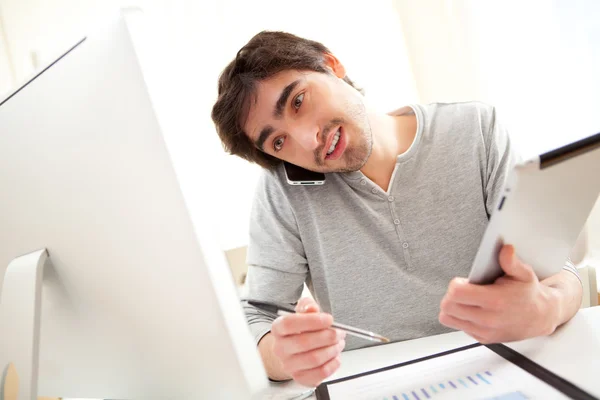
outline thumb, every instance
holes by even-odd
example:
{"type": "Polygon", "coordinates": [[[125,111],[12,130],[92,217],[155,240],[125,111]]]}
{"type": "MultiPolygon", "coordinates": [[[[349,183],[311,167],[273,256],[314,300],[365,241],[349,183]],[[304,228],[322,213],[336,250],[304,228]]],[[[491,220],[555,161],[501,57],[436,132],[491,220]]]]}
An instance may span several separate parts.
{"type": "Polygon", "coordinates": [[[515,253],[514,247],[511,245],[504,245],[499,254],[499,263],[506,275],[516,280],[524,282],[529,282],[537,280],[537,278],[532,268],[519,260],[515,253]]]}
{"type": "Polygon", "coordinates": [[[296,312],[303,313],[315,313],[320,311],[320,309],[317,303],[312,298],[308,297],[304,297],[299,300],[297,305],[296,308],[296,312]]]}

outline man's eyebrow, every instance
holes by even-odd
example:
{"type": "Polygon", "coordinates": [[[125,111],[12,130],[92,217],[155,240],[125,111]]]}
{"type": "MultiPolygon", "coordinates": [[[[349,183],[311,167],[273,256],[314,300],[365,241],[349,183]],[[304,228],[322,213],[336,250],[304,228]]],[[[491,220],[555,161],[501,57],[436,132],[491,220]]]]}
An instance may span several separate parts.
{"type": "Polygon", "coordinates": [[[290,95],[293,90],[300,82],[300,80],[296,80],[285,87],[281,93],[279,98],[275,106],[274,113],[274,117],[278,119],[282,117],[284,108],[290,95]]]}
{"type": "MultiPolygon", "coordinates": [[[[283,115],[283,110],[288,100],[291,93],[294,89],[300,82],[300,79],[299,79],[292,82],[285,87],[282,91],[275,105],[273,114],[275,118],[280,119],[283,115]]],[[[266,125],[261,131],[258,138],[255,142],[255,145],[259,150],[264,151],[264,144],[275,130],[271,125],[266,125]]]]}
{"type": "Polygon", "coordinates": [[[262,129],[262,130],[258,138],[255,143],[255,145],[259,150],[264,151],[263,147],[265,142],[266,142],[269,137],[275,130],[272,126],[268,125],[262,129]]]}

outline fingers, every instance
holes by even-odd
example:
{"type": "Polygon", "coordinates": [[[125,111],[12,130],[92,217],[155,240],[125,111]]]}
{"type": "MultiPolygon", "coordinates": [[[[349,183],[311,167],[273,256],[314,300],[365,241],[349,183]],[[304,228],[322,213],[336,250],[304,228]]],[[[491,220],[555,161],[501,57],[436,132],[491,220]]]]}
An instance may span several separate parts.
{"type": "Polygon", "coordinates": [[[300,383],[307,386],[316,386],[339,368],[340,362],[339,357],[345,345],[345,332],[338,333],[330,328],[321,332],[313,332],[279,338],[276,337],[273,345],[273,353],[281,362],[281,366],[285,373],[300,383]],[[293,348],[298,352],[290,354],[293,348]]]}
{"type": "Polygon", "coordinates": [[[466,305],[450,301],[446,298],[442,300],[440,308],[442,313],[458,319],[471,322],[482,327],[494,329],[502,326],[502,322],[499,318],[500,314],[477,306],[466,305]]]}
{"type": "Polygon", "coordinates": [[[470,335],[476,338],[476,339],[481,342],[483,338],[484,342],[491,343],[484,339],[490,337],[488,329],[475,324],[473,322],[462,320],[444,313],[440,313],[439,320],[442,324],[446,326],[454,329],[461,330],[470,335]]]}
{"type": "Polygon", "coordinates": [[[535,323],[541,314],[539,305],[544,303],[539,301],[540,284],[532,268],[518,259],[513,246],[507,245],[502,248],[498,257],[505,275],[489,285],[475,285],[462,278],[456,278],[451,281],[447,292],[440,305],[439,322],[446,326],[463,331],[483,343],[493,343],[510,341],[533,336],[529,327],[539,325],[535,323]]]}
{"type": "Polygon", "coordinates": [[[514,247],[511,245],[504,245],[499,254],[498,260],[501,267],[506,274],[514,279],[525,282],[529,282],[537,280],[536,274],[530,266],[520,261],[515,253],[514,247]]]}
{"type": "Polygon", "coordinates": [[[300,371],[304,371],[317,368],[325,364],[334,358],[340,355],[345,346],[345,340],[342,339],[338,342],[329,346],[294,355],[286,359],[283,363],[283,367],[291,370],[300,371]]]}
{"type": "Polygon", "coordinates": [[[295,310],[298,313],[315,312],[319,312],[320,310],[319,306],[318,305],[312,298],[308,297],[304,297],[299,300],[295,310]]]}
{"type": "Polygon", "coordinates": [[[292,378],[296,381],[303,385],[310,387],[314,387],[318,386],[321,382],[332,374],[339,368],[341,364],[339,356],[330,360],[324,364],[314,369],[297,371],[291,374],[292,378]]]}
{"type": "Polygon", "coordinates": [[[297,313],[277,318],[272,325],[271,332],[277,336],[282,336],[295,335],[304,332],[318,331],[330,328],[333,322],[333,318],[330,314],[313,312],[315,313],[297,313]]]}
{"type": "Polygon", "coordinates": [[[285,373],[301,384],[308,386],[316,386],[340,367],[339,357],[345,345],[345,332],[332,329],[333,317],[329,314],[320,312],[320,308],[312,298],[301,298],[296,307],[296,313],[278,318],[272,323],[271,332],[274,339],[272,349],[274,355],[280,360],[281,366],[285,373]]]}
{"type": "Polygon", "coordinates": [[[455,329],[463,331],[483,344],[488,344],[504,342],[509,342],[523,339],[520,333],[505,329],[504,328],[498,329],[491,328],[479,325],[470,321],[462,320],[447,314],[441,313],[439,319],[442,324],[455,329]]]}
{"type": "Polygon", "coordinates": [[[277,346],[281,347],[274,350],[279,357],[288,357],[295,354],[304,353],[313,350],[333,345],[338,343],[346,337],[346,333],[342,331],[337,331],[333,329],[328,329],[315,332],[306,332],[301,334],[282,337],[277,342],[277,346]]]}
{"type": "Polygon", "coordinates": [[[503,313],[488,310],[477,307],[450,302],[444,299],[441,305],[441,310],[439,316],[440,323],[451,328],[463,331],[483,344],[496,343],[506,341],[511,341],[515,336],[510,329],[510,323],[505,317],[503,313]]]}
{"type": "Polygon", "coordinates": [[[480,285],[469,283],[467,279],[463,278],[454,278],[450,283],[447,293],[445,297],[450,301],[460,304],[483,307],[493,307],[493,296],[492,292],[495,292],[493,285],[480,285]]]}
{"type": "MultiPolygon", "coordinates": [[[[495,335],[502,326],[503,322],[498,319],[502,314],[493,309],[483,308],[477,305],[464,304],[465,298],[470,300],[467,302],[476,303],[494,304],[494,308],[498,303],[494,303],[495,299],[502,293],[492,290],[488,290],[486,301],[470,301],[476,297],[463,296],[459,289],[460,296],[452,296],[452,289],[449,289],[448,293],[441,302],[439,318],[440,323],[451,328],[463,331],[482,343],[493,343],[495,339],[495,335]],[[462,302],[453,301],[453,298],[459,298],[462,302]]],[[[470,289],[467,287],[466,292],[470,289]]]]}

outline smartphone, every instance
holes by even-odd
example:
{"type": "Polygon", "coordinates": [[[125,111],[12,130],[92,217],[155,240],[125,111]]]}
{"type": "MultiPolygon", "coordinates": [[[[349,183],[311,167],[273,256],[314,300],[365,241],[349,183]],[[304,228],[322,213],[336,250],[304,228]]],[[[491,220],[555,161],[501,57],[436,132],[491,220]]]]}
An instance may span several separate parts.
{"type": "Polygon", "coordinates": [[[325,182],[325,175],[322,173],[311,171],[297,166],[288,162],[284,162],[284,164],[287,181],[290,185],[323,185],[325,182]]]}

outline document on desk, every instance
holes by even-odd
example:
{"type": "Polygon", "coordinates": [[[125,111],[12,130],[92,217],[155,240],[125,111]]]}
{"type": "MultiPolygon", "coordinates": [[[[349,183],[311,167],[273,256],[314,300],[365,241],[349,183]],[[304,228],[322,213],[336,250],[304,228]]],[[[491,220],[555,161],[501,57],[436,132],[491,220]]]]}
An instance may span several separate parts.
{"type": "MultiPolygon", "coordinates": [[[[425,358],[325,383],[317,388],[317,400],[441,400],[450,399],[481,400],[570,399],[551,384],[537,377],[483,345],[476,344],[425,358]]],[[[572,397],[586,399],[595,397],[587,397],[572,397]]]]}

